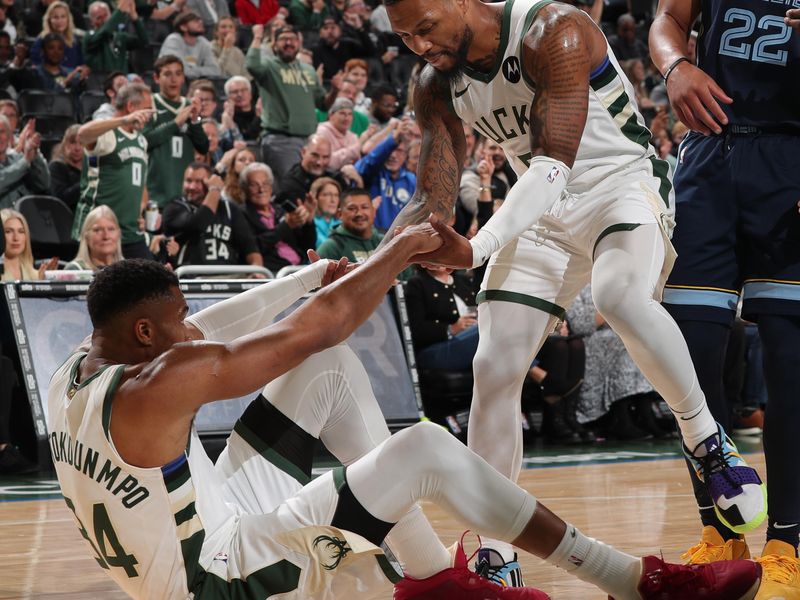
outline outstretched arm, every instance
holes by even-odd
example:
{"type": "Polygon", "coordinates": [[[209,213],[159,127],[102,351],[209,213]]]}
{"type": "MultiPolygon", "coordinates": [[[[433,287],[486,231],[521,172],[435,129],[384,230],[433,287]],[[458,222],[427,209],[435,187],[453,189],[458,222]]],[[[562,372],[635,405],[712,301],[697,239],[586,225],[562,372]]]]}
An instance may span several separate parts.
{"type": "Polygon", "coordinates": [[[422,225],[405,231],[384,249],[379,251],[360,267],[330,286],[326,287],[286,318],[263,329],[225,343],[199,341],[178,344],[148,363],[127,368],[123,382],[115,395],[111,431],[117,449],[126,461],[137,466],[150,467],[162,465],[178,456],[184,450],[192,419],[203,403],[243,396],[262,388],[265,384],[293,368],[312,354],[341,342],[366,320],[381,301],[399,273],[417,253],[430,251],[442,243],[430,226],[422,225]]]}
{"type": "Polygon", "coordinates": [[[536,83],[536,92],[530,110],[530,146],[532,158],[528,169],[508,193],[503,204],[471,241],[448,238],[442,248],[424,260],[460,268],[479,266],[493,253],[534,225],[556,201],[564,190],[582,138],[588,111],[589,75],[593,66],[602,63],[606,54],[605,39],[586,14],[567,5],[550,5],[542,9],[524,40],[522,66],[530,80],[536,83]]]}
{"type": "Polygon", "coordinates": [[[700,11],[700,0],[660,0],[656,17],[651,27],[649,39],[651,55],[656,66],[666,79],[667,90],[671,104],[678,118],[691,129],[707,135],[721,132],[721,125],[727,124],[728,120],[719,103],[729,104],[733,101],[716,83],[713,79],[691,63],[687,57],[687,42],[692,24],[700,11]]]}
{"type": "Polygon", "coordinates": [[[389,228],[381,246],[385,245],[391,238],[395,228],[425,222],[431,212],[446,223],[451,218],[459,189],[459,183],[466,152],[466,142],[461,121],[451,105],[449,84],[432,67],[427,66],[421,71],[414,98],[417,120],[422,132],[421,150],[417,174],[417,186],[413,196],[389,228]]]}

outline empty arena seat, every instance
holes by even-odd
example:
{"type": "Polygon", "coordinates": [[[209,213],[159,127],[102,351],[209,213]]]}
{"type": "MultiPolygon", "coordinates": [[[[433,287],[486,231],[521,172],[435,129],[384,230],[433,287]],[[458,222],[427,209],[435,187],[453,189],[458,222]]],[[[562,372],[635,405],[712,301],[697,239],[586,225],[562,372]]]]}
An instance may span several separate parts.
{"type": "Polygon", "coordinates": [[[20,93],[18,100],[18,105],[23,116],[33,114],[40,115],[61,116],[74,118],[75,107],[73,95],[65,92],[50,92],[39,90],[25,90],[20,93]]]}
{"type": "Polygon", "coordinates": [[[106,79],[111,73],[107,71],[92,71],[88,76],[85,82],[85,91],[96,91],[103,92],[104,83],[106,79]]]}
{"type": "Polygon", "coordinates": [[[59,199],[51,196],[41,195],[31,195],[20,198],[15,204],[15,209],[24,215],[29,225],[31,242],[35,258],[48,258],[53,255],[68,260],[72,259],[77,252],[78,244],[71,237],[71,230],[73,222],[73,213],[67,205],[59,199]]]}
{"type": "Polygon", "coordinates": [[[106,102],[108,98],[103,92],[93,91],[86,91],[81,94],[79,102],[80,110],[80,116],[82,123],[91,120],[93,114],[100,106],[106,102]]]}
{"type": "Polygon", "coordinates": [[[26,122],[31,118],[35,119],[35,129],[44,139],[60,141],[62,138],[67,128],[76,122],[71,116],[67,116],[46,114],[29,114],[25,116],[24,121],[26,122]]]}
{"type": "Polygon", "coordinates": [[[473,374],[471,370],[463,371],[455,371],[432,369],[418,369],[420,391],[425,413],[429,419],[446,427],[454,435],[461,439],[466,441],[467,424],[473,389],[473,374]]]}

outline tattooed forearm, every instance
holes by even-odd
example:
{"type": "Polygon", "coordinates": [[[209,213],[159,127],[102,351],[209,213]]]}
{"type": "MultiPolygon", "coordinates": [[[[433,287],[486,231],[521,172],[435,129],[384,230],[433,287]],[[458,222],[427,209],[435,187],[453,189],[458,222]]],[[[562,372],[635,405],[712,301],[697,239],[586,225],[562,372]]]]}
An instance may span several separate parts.
{"type": "Polygon", "coordinates": [[[525,64],[537,86],[530,117],[530,142],[533,156],[544,155],[560,160],[571,167],[574,162],[586,122],[588,109],[589,75],[591,68],[591,59],[585,36],[583,16],[570,13],[559,13],[546,18],[527,35],[525,42],[525,64]]]}
{"type": "Polygon", "coordinates": [[[416,190],[412,198],[395,220],[384,239],[384,244],[393,234],[394,227],[423,223],[431,213],[446,222],[452,217],[459,188],[460,178],[466,150],[466,143],[461,122],[449,105],[449,86],[432,80],[435,75],[423,73],[414,98],[419,124],[422,131],[422,141],[417,176],[416,190]]]}

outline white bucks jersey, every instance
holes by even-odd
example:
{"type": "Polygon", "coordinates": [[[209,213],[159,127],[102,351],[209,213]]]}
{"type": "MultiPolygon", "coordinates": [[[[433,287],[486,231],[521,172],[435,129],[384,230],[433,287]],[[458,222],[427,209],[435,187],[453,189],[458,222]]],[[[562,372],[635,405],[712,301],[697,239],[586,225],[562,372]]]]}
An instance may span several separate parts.
{"type": "Polygon", "coordinates": [[[213,559],[205,541],[228,534],[235,522],[233,511],[221,498],[222,482],[193,431],[188,452],[162,468],[140,468],[127,464],[119,455],[110,439],[111,401],[122,375],[124,365],[109,366],[79,384],[75,383],[78,367],[85,354],[73,354],[52,378],[48,398],[48,417],[52,456],[65,501],[73,513],[76,523],[97,561],[125,592],[137,599],[186,598],[213,559]]]}
{"type": "MultiPolygon", "coordinates": [[[[531,157],[529,130],[530,107],[535,93],[535,85],[526,75],[522,62],[522,43],[538,11],[553,0],[507,0],[503,12],[498,57],[491,72],[482,74],[465,67],[463,74],[451,83],[451,98],[456,113],[483,135],[501,145],[510,163],[519,176],[526,171],[531,157]]],[[[664,203],[671,204],[668,199],[671,188],[668,178],[668,164],[657,157],[649,142],[650,134],[635,103],[635,92],[619,66],[609,46],[606,60],[591,74],[587,121],[566,189],[573,194],[586,192],[610,175],[635,163],[644,164],[662,182],[660,192],[664,203]]]]}

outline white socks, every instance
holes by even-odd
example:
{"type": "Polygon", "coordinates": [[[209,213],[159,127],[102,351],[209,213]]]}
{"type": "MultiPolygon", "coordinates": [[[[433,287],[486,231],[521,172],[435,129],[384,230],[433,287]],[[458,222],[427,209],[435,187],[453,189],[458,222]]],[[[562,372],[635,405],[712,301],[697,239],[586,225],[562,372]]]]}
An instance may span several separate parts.
{"type": "Polygon", "coordinates": [[[685,445],[690,451],[694,449],[704,440],[718,432],[717,425],[706,403],[704,395],[700,389],[696,375],[690,392],[681,402],[673,402],[669,407],[677,422],[685,445]]]}
{"type": "Polygon", "coordinates": [[[642,564],[639,559],[619,551],[601,542],[585,536],[572,525],[568,524],[565,535],[558,547],[546,560],[552,564],[585,581],[598,587],[618,600],[641,600],[637,587],[641,578],[642,564]]]}
{"type": "Polygon", "coordinates": [[[404,573],[415,579],[424,579],[452,566],[452,558],[448,550],[442,545],[420,507],[416,505],[392,528],[385,540],[386,545],[393,551],[396,557],[401,563],[404,573]]]}

